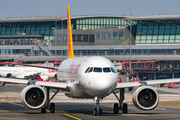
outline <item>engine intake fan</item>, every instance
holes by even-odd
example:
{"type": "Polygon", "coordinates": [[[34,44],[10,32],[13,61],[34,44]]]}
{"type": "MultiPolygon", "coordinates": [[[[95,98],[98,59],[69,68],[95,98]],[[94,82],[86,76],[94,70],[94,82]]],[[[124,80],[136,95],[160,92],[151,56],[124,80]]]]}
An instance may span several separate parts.
{"type": "Polygon", "coordinates": [[[35,85],[31,85],[26,87],[22,90],[21,95],[21,100],[23,104],[27,107],[31,109],[37,109],[41,108],[45,105],[47,96],[46,97],[46,93],[44,89],[45,88],[40,87],[42,86],[35,85]]]}
{"type": "Polygon", "coordinates": [[[156,108],[157,104],[158,106],[159,100],[159,96],[157,92],[153,87],[149,86],[141,86],[143,87],[139,87],[133,94],[133,102],[135,106],[139,109],[144,110],[151,110],[155,108],[156,108]]]}

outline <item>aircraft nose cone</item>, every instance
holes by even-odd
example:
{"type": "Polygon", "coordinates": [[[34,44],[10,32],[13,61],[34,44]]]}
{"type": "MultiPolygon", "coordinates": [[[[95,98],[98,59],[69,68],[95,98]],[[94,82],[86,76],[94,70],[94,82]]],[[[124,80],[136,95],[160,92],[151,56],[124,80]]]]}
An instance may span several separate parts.
{"type": "Polygon", "coordinates": [[[98,78],[97,77],[96,84],[95,82],[97,92],[103,94],[110,94],[108,93],[113,92],[111,91],[115,88],[116,84],[116,78],[115,80],[112,76],[110,77],[111,76],[107,77],[108,76],[104,77],[106,76],[98,78]]]}

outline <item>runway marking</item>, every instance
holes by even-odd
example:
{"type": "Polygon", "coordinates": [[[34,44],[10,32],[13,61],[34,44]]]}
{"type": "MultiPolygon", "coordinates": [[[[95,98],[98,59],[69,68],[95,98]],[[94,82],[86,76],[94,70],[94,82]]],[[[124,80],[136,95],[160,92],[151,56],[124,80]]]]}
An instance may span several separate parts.
{"type": "Polygon", "coordinates": [[[74,116],[70,115],[66,113],[61,113],[69,117],[73,118],[77,120],[81,120],[81,119],[74,116]]]}
{"type": "MultiPolygon", "coordinates": [[[[20,106],[24,107],[24,105],[21,105],[16,103],[5,101],[0,100],[0,102],[5,103],[7,103],[20,106]]],[[[70,115],[66,113],[60,113],[63,114],[69,117],[73,118],[77,120],[81,120],[81,119],[74,116],[70,115]]],[[[18,120],[29,120],[27,119],[22,119],[14,118],[10,118],[0,117],[0,119],[5,119],[18,120]]],[[[50,112],[50,110],[47,110],[45,111],[50,112]]],[[[55,113],[59,113],[57,112],[55,111],[55,113]]],[[[40,108],[39,110],[41,110],[40,108]]]]}
{"type": "Polygon", "coordinates": [[[29,119],[24,119],[14,118],[2,117],[0,117],[0,119],[13,120],[27,120],[29,119]]]}

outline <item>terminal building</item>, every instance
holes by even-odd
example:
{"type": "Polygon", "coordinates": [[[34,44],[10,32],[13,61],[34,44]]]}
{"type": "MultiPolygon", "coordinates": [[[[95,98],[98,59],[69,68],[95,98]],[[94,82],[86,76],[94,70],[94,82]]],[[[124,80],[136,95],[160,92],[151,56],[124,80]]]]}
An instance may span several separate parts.
{"type": "MultiPolygon", "coordinates": [[[[76,56],[93,56],[97,55],[106,57],[111,60],[114,64],[121,63],[119,70],[121,74],[125,74],[143,79],[153,79],[176,78],[180,78],[179,66],[180,68],[180,15],[157,15],[153,16],[131,17],[125,16],[103,15],[97,15],[95,16],[75,16],[71,17],[73,37],[74,50],[76,56]],[[132,62],[131,66],[128,62],[132,62]]],[[[67,17],[41,17],[19,18],[0,18],[0,62],[15,61],[29,61],[29,63],[49,61],[61,61],[67,58],[67,17]]]]}

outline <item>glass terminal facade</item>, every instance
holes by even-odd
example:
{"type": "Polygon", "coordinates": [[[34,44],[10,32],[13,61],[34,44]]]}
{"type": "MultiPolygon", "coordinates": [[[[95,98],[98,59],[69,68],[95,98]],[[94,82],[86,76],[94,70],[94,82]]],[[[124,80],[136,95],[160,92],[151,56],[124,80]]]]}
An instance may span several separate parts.
{"type": "Polygon", "coordinates": [[[180,43],[180,19],[175,19],[173,20],[139,20],[138,19],[137,24],[136,41],[134,42],[137,44],[169,44],[180,43]]]}
{"type": "Polygon", "coordinates": [[[11,35],[43,35],[45,40],[52,39],[53,39],[53,27],[55,26],[55,22],[13,22],[9,23],[0,23],[0,35],[4,36],[11,35]]]}
{"type": "Polygon", "coordinates": [[[113,32],[110,31],[106,32],[95,32],[95,38],[96,40],[101,39],[109,39],[120,40],[124,40],[124,32],[113,32]],[[112,38],[111,36],[112,34],[112,38]]]}
{"type": "MultiPolygon", "coordinates": [[[[25,40],[25,38],[19,38],[18,35],[42,35],[44,40],[53,40],[53,31],[55,28],[56,27],[58,29],[67,29],[67,20],[55,19],[53,20],[55,21],[41,21],[35,22],[37,21],[27,22],[1,22],[0,20],[0,43],[1,45],[7,43],[3,40],[9,39],[13,40],[14,39],[25,40]],[[11,35],[17,35],[16,38],[13,36],[11,35]],[[1,38],[1,36],[3,36],[7,38],[1,38]],[[9,36],[8,39],[6,36],[9,36]]],[[[83,30],[87,30],[102,29],[100,28],[105,27],[114,26],[119,28],[123,28],[124,24],[126,24],[126,21],[123,20],[123,17],[109,16],[104,17],[100,16],[89,16],[87,17],[79,17],[73,18],[72,16],[72,29],[83,30]]],[[[27,38],[30,39],[39,39],[32,36],[32,38],[27,38]]],[[[10,19],[9,17],[8,19],[10,19]]]]}
{"type": "Polygon", "coordinates": [[[75,23],[74,26],[76,26],[72,29],[85,29],[89,30],[100,29],[103,27],[118,27],[119,29],[123,28],[126,23],[127,22],[123,20],[121,16],[121,18],[119,17],[86,17],[88,18],[83,18],[77,19],[73,22],[75,23]]]}

